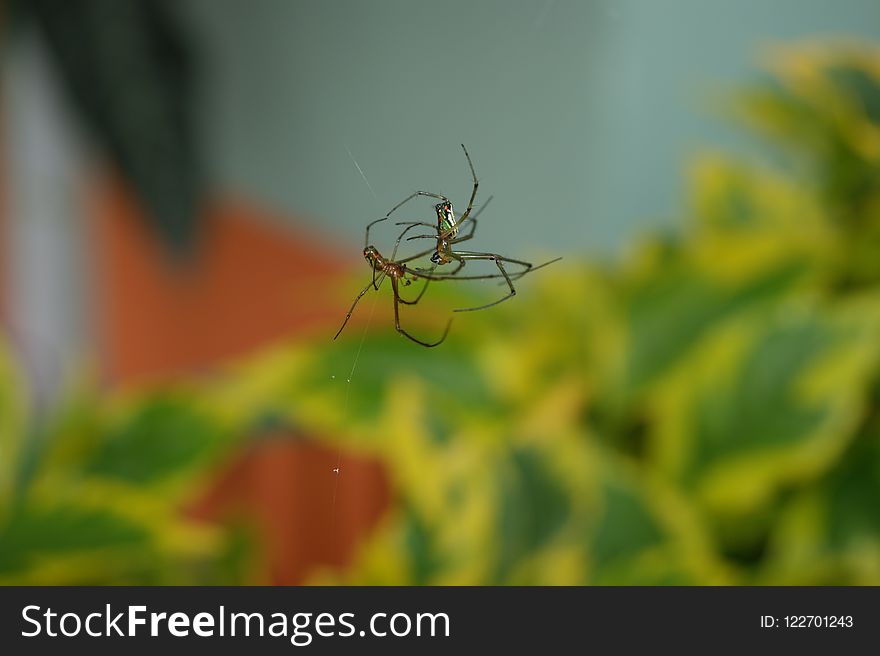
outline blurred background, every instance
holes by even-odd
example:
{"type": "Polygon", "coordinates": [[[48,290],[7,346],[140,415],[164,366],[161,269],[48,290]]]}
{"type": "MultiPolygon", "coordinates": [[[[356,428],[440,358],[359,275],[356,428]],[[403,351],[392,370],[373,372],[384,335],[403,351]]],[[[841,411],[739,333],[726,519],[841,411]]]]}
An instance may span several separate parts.
{"type": "MultiPolygon", "coordinates": [[[[0,582],[50,584],[880,584],[880,47],[880,7],[870,0],[696,1],[378,2],[32,0],[0,3],[0,582]],[[394,332],[391,289],[368,293],[338,341],[331,338],[370,274],[361,257],[364,226],[418,188],[448,195],[462,212],[473,185],[459,143],[467,144],[481,184],[476,207],[491,197],[470,247],[537,262],[561,255],[564,260],[517,281],[518,296],[492,309],[457,316],[446,343],[426,350],[394,332]]],[[[402,309],[404,327],[425,340],[438,337],[452,309],[492,301],[504,292],[493,281],[432,283],[421,303],[402,309]]],[[[400,220],[434,221],[431,199],[416,199],[400,210],[400,220]]],[[[398,233],[383,225],[371,239],[386,254],[398,233]]],[[[492,273],[474,262],[468,273],[492,273]]]]}

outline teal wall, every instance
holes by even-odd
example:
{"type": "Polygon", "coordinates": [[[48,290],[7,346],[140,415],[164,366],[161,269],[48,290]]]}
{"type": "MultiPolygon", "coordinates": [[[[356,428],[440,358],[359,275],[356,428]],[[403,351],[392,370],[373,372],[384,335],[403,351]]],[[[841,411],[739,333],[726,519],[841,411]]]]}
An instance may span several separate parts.
{"type": "MultiPolygon", "coordinates": [[[[496,196],[473,246],[513,254],[584,251],[607,254],[640,228],[675,223],[681,201],[682,163],[701,144],[735,145],[740,135],[713,115],[713,104],[738,83],[756,78],[760,51],[768,45],[806,38],[851,35],[880,38],[880,3],[875,0],[618,0],[516,2],[496,0],[396,1],[290,1],[190,0],[188,7],[205,59],[201,110],[212,175],[217,185],[255,197],[269,206],[308,217],[313,224],[356,248],[360,243],[363,226],[413,190],[423,188],[448,194],[461,210],[469,195],[469,175],[458,144],[467,143],[482,183],[481,194],[496,196]],[[348,154],[356,159],[376,194],[374,198],[348,154]]],[[[430,203],[424,202],[402,218],[431,218],[430,203]]]]}

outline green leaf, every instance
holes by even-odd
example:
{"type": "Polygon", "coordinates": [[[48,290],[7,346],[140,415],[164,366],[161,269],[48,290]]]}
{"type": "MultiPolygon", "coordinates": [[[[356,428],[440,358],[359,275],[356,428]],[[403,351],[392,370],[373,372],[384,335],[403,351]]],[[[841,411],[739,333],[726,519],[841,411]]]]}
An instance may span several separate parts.
{"type": "Polygon", "coordinates": [[[827,519],[829,547],[841,550],[859,546],[867,541],[880,550],[880,514],[877,503],[880,496],[880,432],[864,436],[853,448],[841,465],[830,477],[828,492],[829,501],[827,519]]]}
{"type": "Polygon", "coordinates": [[[58,557],[75,553],[143,545],[148,538],[148,532],[140,526],[122,517],[103,510],[61,505],[53,507],[27,505],[11,516],[0,530],[0,574],[5,574],[26,568],[43,557],[58,557]]]}
{"type": "Polygon", "coordinates": [[[791,325],[774,326],[760,336],[747,354],[730,384],[708,390],[701,397],[695,409],[692,472],[702,471],[715,463],[749,451],[796,445],[809,436],[828,418],[830,409],[822,405],[807,406],[796,398],[796,384],[834,341],[833,335],[821,324],[808,321],[791,325]]]}
{"type": "Polygon", "coordinates": [[[829,78],[840,91],[852,97],[860,108],[864,110],[867,117],[874,123],[880,125],[880,80],[862,68],[841,63],[830,66],[826,72],[829,78]]]}
{"type": "Polygon", "coordinates": [[[203,462],[226,441],[226,435],[186,400],[160,396],[149,399],[121,424],[108,429],[103,441],[90,456],[85,466],[85,473],[109,479],[115,479],[135,485],[151,485],[203,462]]]}
{"type": "Polygon", "coordinates": [[[497,582],[503,582],[517,563],[546,544],[563,526],[568,516],[570,503],[568,493],[542,460],[541,452],[531,449],[517,449],[511,453],[502,472],[500,502],[497,513],[499,550],[496,577],[497,582]]]}
{"type": "Polygon", "coordinates": [[[646,506],[644,500],[635,490],[612,478],[606,478],[603,482],[602,491],[604,504],[600,520],[590,531],[588,538],[589,552],[596,568],[599,572],[619,561],[634,557],[644,550],[657,546],[664,540],[664,533],[656,520],[646,506]]]}
{"type": "Polygon", "coordinates": [[[433,534],[426,523],[413,508],[406,508],[400,520],[403,530],[403,537],[410,567],[411,585],[430,585],[433,577],[442,569],[442,563],[437,553],[433,534]]]}
{"type": "Polygon", "coordinates": [[[665,271],[660,271],[627,294],[625,310],[631,345],[627,355],[627,388],[635,390],[663,373],[665,369],[680,361],[707,334],[725,319],[752,306],[777,298],[803,273],[803,265],[799,262],[782,262],[779,266],[757,275],[738,285],[723,286],[709,280],[699,272],[674,263],[665,271]]]}

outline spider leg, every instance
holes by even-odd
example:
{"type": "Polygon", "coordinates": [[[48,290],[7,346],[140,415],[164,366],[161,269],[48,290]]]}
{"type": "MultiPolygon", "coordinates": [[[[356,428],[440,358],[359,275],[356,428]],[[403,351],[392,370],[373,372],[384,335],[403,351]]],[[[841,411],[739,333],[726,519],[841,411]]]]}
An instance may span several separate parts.
{"type": "Polygon", "coordinates": [[[560,256],[547,261],[542,263],[538,265],[532,266],[525,270],[515,275],[514,279],[518,279],[527,273],[530,273],[554,263],[564,259],[560,256]]]}
{"type": "MultiPolygon", "coordinates": [[[[375,276],[357,296],[350,307],[340,328],[334,336],[334,340],[339,336],[351,317],[356,306],[361,299],[371,287],[375,287],[378,291],[378,285],[375,284],[375,276]]],[[[380,278],[378,283],[380,286],[384,279],[384,274],[380,278]]]]}
{"type": "MultiPolygon", "coordinates": [[[[426,222],[416,221],[408,221],[404,222],[395,222],[395,225],[401,226],[403,225],[410,226],[421,225],[434,229],[437,227],[434,225],[426,222]]],[[[408,229],[403,232],[406,232],[409,228],[408,229]]]]}
{"type": "MultiPolygon", "coordinates": [[[[405,225],[407,226],[400,234],[397,239],[390,259],[393,260],[396,256],[397,251],[401,241],[406,234],[409,231],[416,226],[425,226],[433,228],[433,225],[422,222],[399,222],[395,225],[405,225]]],[[[430,238],[435,238],[432,234],[430,238]]]]}
{"type": "MultiPolygon", "coordinates": [[[[383,217],[370,222],[366,227],[365,234],[365,249],[369,244],[369,233],[372,226],[378,223],[388,220],[391,214],[408,202],[413,199],[420,196],[426,197],[430,197],[449,202],[448,198],[442,195],[424,191],[417,191],[412,194],[396,205],[383,217]]],[[[424,223],[421,225],[426,225],[433,228],[433,225],[424,223]]]]}
{"type": "MultiPolygon", "coordinates": [[[[477,219],[491,202],[495,197],[490,195],[478,210],[471,215],[469,219],[470,223],[470,232],[466,235],[462,237],[457,237],[451,240],[450,244],[459,243],[473,238],[476,229],[477,219]]],[[[461,219],[458,224],[460,229],[462,221],[461,219]]]]}
{"type": "Polygon", "coordinates": [[[459,219],[458,224],[459,227],[468,220],[470,215],[477,192],[479,186],[479,182],[476,175],[470,156],[464,144],[460,144],[465,154],[472,176],[473,182],[473,187],[472,192],[467,209],[464,212],[459,219]]]}
{"type": "Polygon", "coordinates": [[[520,265],[526,267],[526,271],[519,273],[522,275],[534,267],[531,263],[490,253],[470,252],[455,252],[456,258],[463,264],[467,260],[488,260],[494,262],[504,279],[509,289],[509,293],[501,298],[491,303],[480,306],[468,308],[456,308],[454,312],[473,311],[480,310],[488,308],[498,304],[516,295],[516,290],[513,284],[511,277],[507,272],[502,263],[503,262],[520,265]]]}
{"type": "Polygon", "coordinates": [[[477,220],[476,217],[472,217],[470,221],[470,232],[466,235],[459,237],[457,237],[449,241],[450,246],[451,245],[467,241],[473,238],[477,224],[477,220]]]}
{"type": "MultiPolygon", "coordinates": [[[[431,274],[429,269],[411,269],[407,267],[403,267],[404,271],[414,276],[433,281],[463,281],[484,280],[501,279],[505,277],[499,273],[468,276],[460,276],[452,274],[431,274]]],[[[512,276],[512,279],[516,280],[516,276],[512,276]]]]}
{"type": "MultiPolygon", "coordinates": [[[[435,281],[443,281],[447,280],[464,281],[501,279],[506,277],[499,273],[468,276],[458,276],[453,273],[447,274],[434,274],[426,269],[412,269],[403,265],[404,272],[411,275],[435,281]]],[[[531,273],[556,262],[561,260],[562,256],[553,259],[520,272],[508,275],[513,280],[517,280],[526,274],[531,273]]],[[[506,280],[501,280],[500,284],[506,284],[506,280]]]]}
{"type": "Polygon", "coordinates": [[[388,215],[379,219],[375,220],[371,222],[366,226],[365,235],[365,239],[364,248],[367,248],[369,245],[369,233],[372,226],[376,224],[388,220],[388,215]]]}
{"type": "MultiPolygon", "coordinates": [[[[563,259],[561,256],[550,260],[515,273],[511,274],[511,280],[517,280],[527,274],[538,270],[549,265],[559,261],[563,259]]],[[[504,284],[503,282],[498,284],[504,284]]]]}
{"type": "Polygon", "coordinates": [[[373,278],[372,282],[375,290],[378,291],[383,281],[386,274],[383,272],[377,277],[375,268],[373,271],[373,278]]]}
{"type": "MultiPolygon", "coordinates": [[[[459,276],[455,279],[464,280],[471,280],[491,278],[504,278],[505,280],[498,284],[506,284],[507,279],[516,280],[530,272],[536,268],[540,268],[558,260],[559,258],[543,263],[538,267],[534,267],[531,263],[502,256],[489,253],[478,253],[467,251],[452,251],[451,254],[459,263],[455,269],[449,272],[449,276],[454,276],[465,264],[466,260],[493,260],[497,263],[499,259],[510,264],[515,264],[523,266],[523,270],[517,271],[510,273],[504,269],[501,274],[495,274],[476,276],[459,276]]],[[[467,235],[463,240],[455,240],[455,243],[469,239],[471,235],[467,235]]]]}
{"type": "MultiPolygon", "coordinates": [[[[425,283],[421,290],[414,300],[409,301],[405,300],[401,295],[400,302],[409,305],[414,305],[418,303],[423,296],[430,282],[430,278],[424,277],[425,283]]],[[[436,265],[427,270],[428,274],[432,274],[436,266],[436,265]]]]}
{"type": "MultiPolygon", "coordinates": [[[[457,266],[452,270],[447,272],[447,275],[454,276],[465,266],[465,262],[462,258],[457,261],[457,266]]],[[[466,279],[460,277],[457,279],[466,279]]]]}
{"type": "Polygon", "coordinates": [[[399,303],[401,300],[399,295],[397,279],[392,276],[391,281],[394,298],[394,311],[395,327],[398,333],[416,343],[429,348],[437,346],[445,340],[449,331],[452,322],[452,318],[449,319],[442,335],[438,341],[434,342],[425,342],[411,335],[402,328],[400,324],[399,311],[399,303]]]}
{"type": "Polygon", "coordinates": [[[433,248],[426,250],[406,258],[400,260],[396,260],[396,263],[402,265],[432,254],[436,252],[437,248],[433,248]]]}
{"type": "Polygon", "coordinates": [[[449,199],[442,195],[424,191],[417,191],[412,194],[396,205],[386,214],[385,219],[389,218],[392,213],[411,200],[420,196],[425,197],[429,197],[449,202],[449,199]]]}

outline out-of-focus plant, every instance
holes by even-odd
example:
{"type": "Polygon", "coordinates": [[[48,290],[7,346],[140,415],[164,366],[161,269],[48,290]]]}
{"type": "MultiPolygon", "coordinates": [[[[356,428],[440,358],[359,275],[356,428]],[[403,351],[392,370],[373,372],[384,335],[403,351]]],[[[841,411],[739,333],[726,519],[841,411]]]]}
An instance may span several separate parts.
{"type": "MultiPolygon", "coordinates": [[[[347,572],[317,572],[315,581],[402,584],[853,584],[880,583],[880,183],[880,52],[870,48],[787,49],[775,58],[776,78],[739,96],[736,110],[780,147],[772,160],[703,155],[693,166],[687,222],[679,235],[644,239],[615,266],[564,263],[527,279],[515,301],[462,318],[442,348],[421,350],[381,325],[360,338],[279,348],[239,365],[214,382],[98,403],[95,398],[73,402],[52,426],[18,496],[0,506],[0,577],[7,581],[156,581],[229,580],[230,543],[222,533],[189,524],[177,510],[218,458],[268,416],[382,459],[393,482],[396,502],[347,572]],[[349,389],[343,381],[356,358],[359,362],[349,389]]],[[[0,455],[15,453],[17,419],[5,421],[0,424],[0,455]]],[[[2,384],[0,406],[12,408],[11,385],[2,384]]],[[[6,496],[10,466],[0,463],[0,484],[6,496]]]]}
{"type": "MultiPolygon", "coordinates": [[[[171,584],[232,582],[245,565],[237,550],[239,542],[216,527],[188,520],[181,509],[198,486],[206,464],[229,444],[231,436],[215,423],[210,413],[203,412],[199,398],[180,389],[139,398],[104,400],[76,396],[48,425],[22,439],[21,431],[0,433],[2,471],[0,505],[0,582],[37,584],[128,583],[171,584]]],[[[1,392],[4,414],[17,400],[9,394],[15,388],[4,380],[1,392]]]]}

